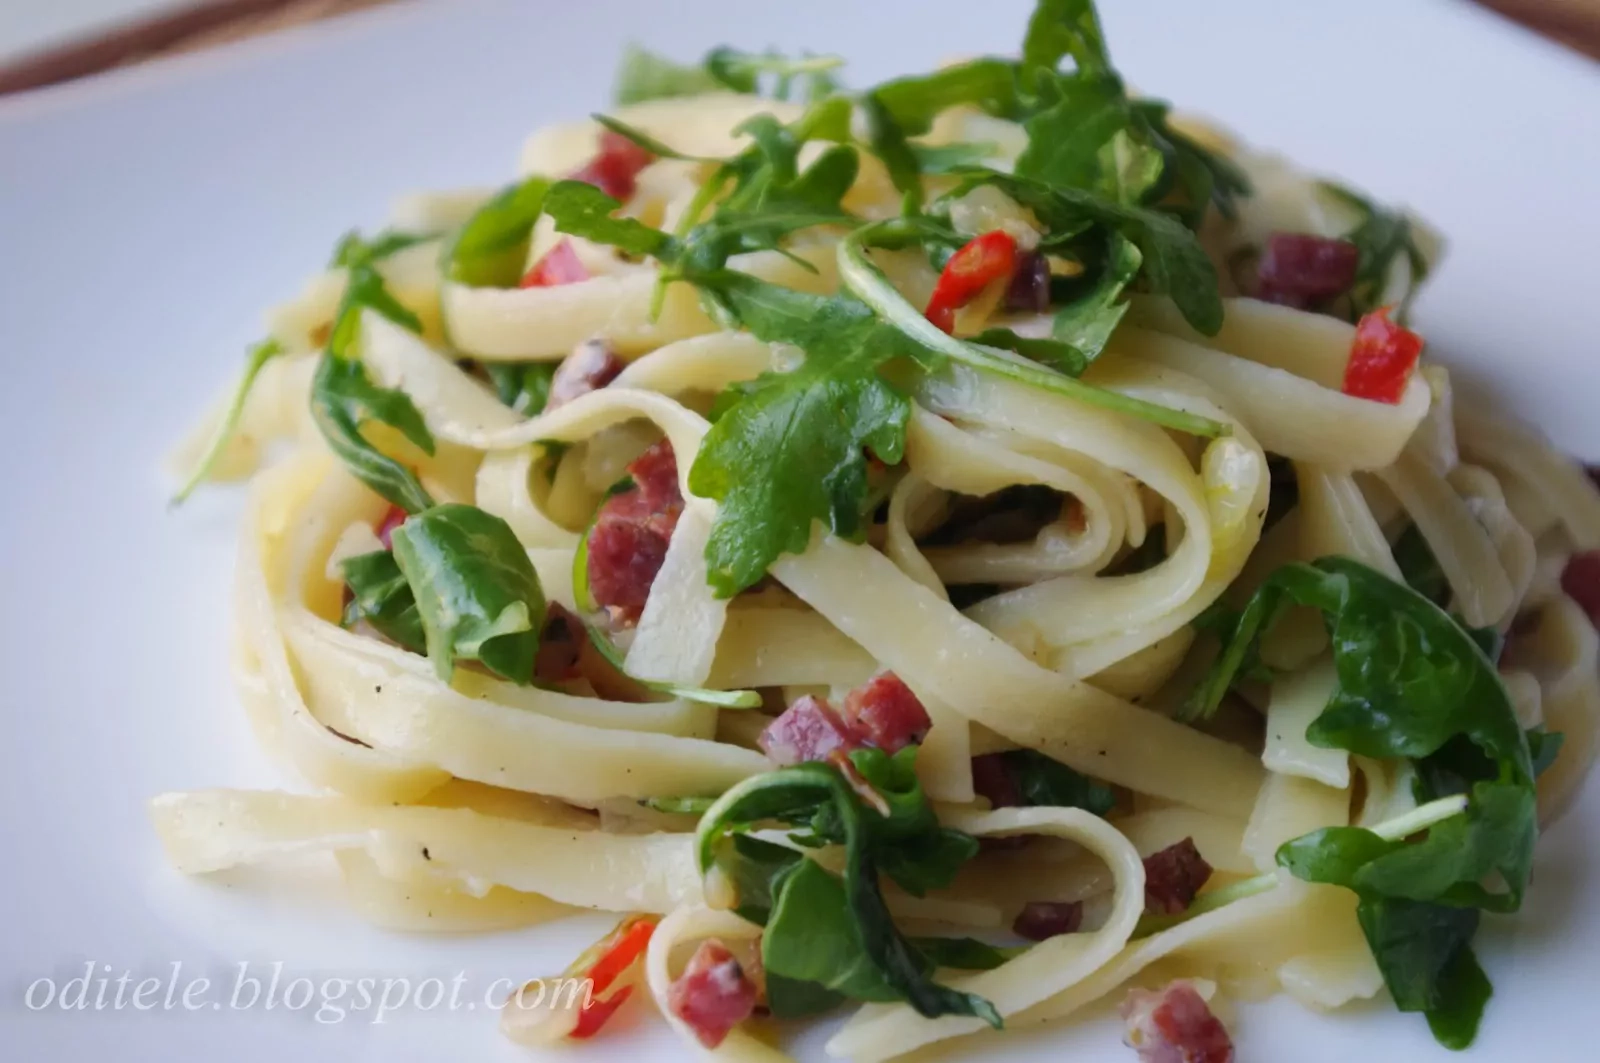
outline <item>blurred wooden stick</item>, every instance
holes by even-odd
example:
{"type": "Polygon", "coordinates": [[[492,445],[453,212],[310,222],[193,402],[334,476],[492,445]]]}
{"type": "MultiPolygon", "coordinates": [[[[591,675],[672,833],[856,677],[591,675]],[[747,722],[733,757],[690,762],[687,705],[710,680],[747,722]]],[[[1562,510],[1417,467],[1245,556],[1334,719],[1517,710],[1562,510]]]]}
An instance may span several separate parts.
{"type": "MultiPolygon", "coordinates": [[[[202,0],[191,5],[115,28],[103,34],[28,56],[0,68],[0,94],[57,83],[152,57],[192,49],[382,3],[391,0],[202,0]]],[[[1600,0],[1477,0],[1488,7],[1591,56],[1600,58],[1600,0]]]]}
{"type": "Polygon", "coordinates": [[[1482,4],[1541,33],[1600,60],[1600,0],[1477,0],[1482,4]]]}
{"type": "Polygon", "coordinates": [[[170,54],[383,3],[389,0],[202,0],[196,3],[112,28],[103,34],[29,55],[0,68],[0,94],[58,83],[160,55],[170,54]]]}

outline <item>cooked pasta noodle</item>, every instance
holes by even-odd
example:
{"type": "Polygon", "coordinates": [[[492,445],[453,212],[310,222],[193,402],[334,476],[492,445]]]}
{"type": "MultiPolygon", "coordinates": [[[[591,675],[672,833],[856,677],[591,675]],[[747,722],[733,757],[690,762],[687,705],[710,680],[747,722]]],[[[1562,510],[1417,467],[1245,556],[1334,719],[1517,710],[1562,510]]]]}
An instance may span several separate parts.
{"type": "MultiPolygon", "coordinates": [[[[859,1001],[826,1051],[859,1062],[1080,1013],[1123,988],[1178,971],[1216,1034],[1206,1000],[1283,991],[1321,1009],[1391,991],[1454,1046],[1471,1039],[1478,1013],[1445,983],[1404,987],[1371,925],[1426,904],[1515,908],[1527,854],[1482,851],[1470,879],[1396,888],[1375,866],[1417,856],[1515,805],[1526,841],[1571,803],[1600,745],[1600,686],[1583,564],[1600,545],[1600,497],[1581,466],[1458,382],[1398,320],[1438,253],[1426,227],[1121,94],[1089,7],[1065,45],[1031,39],[1021,65],[990,59],[954,69],[1010,93],[921,101],[927,78],[844,96],[821,60],[723,54],[676,92],[530,137],[516,186],[409,197],[383,237],[346,239],[334,264],[269,319],[273,346],[235,404],[224,402],[174,458],[216,480],[253,476],[236,577],[233,668],[257,735],[315,794],[209,791],[161,795],[151,809],[172,863],[196,875],[299,851],[334,853],[358,913],[394,929],[490,931],[591,909],[651,917],[649,944],[615,961],[633,972],[569,1036],[589,1036],[638,981],[684,1038],[731,1062],[787,1058],[737,1022],[764,1005],[780,1020],[859,1001]],[[1055,78],[1116,96],[1124,125],[1077,161],[1040,157],[1049,123],[1028,78],[1055,78]],[[775,76],[782,93],[811,85],[806,104],[754,94],[775,76]]],[[[1435,961],[1477,970],[1464,938],[1449,939],[1435,961]]]]}

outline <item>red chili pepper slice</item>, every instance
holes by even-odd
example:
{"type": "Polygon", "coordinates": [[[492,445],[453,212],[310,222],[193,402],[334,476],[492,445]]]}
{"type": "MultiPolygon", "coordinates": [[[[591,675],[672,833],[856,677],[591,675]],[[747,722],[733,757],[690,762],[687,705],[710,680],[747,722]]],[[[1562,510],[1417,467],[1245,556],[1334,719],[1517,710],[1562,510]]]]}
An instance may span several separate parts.
{"type": "Polygon", "coordinates": [[[630,985],[623,988],[605,1000],[595,1000],[581,1010],[577,1023],[567,1037],[576,1040],[582,1040],[594,1036],[631,995],[634,987],[630,985]]]}
{"type": "Polygon", "coordinates": [[[532,266],[519,282],[519,288],[550,287],[573,283],[590,279],[591,275],[578,257],[569,239],[563,239],[532,266]]]}
{"type": "Polygon", "coordinates": [[[1391,307],[1384,307],[1363,316],[1357,326],[1343,385],[1343,392],[1354,397],[1393,404],[1399,403],[1407,382],[1420,357],[1424,342],[1421,336],[1394,323],[1388,317],[1391,307]]]}
{"type": "Polygon", "coordinates": [[[925,311],[927,319],[948,334],[953,330],[955,311],[970,302],[992,283],[1011,276],[1017,264],[1018,251],[1015,239],[1004,231],[994,230],[975,237],[956,252],[947,263],[941,273],[925,311]]]}
{"type": "Polygon", "coordinates": [[[656,918],[643,916],[626,919],[605,938],[589,948],[567,971],[572,975],[590,980],[590,996],[587,1003],[582,1006],[573,1028],[567,1036],[574,1039],[585,1039],[597,1033],[633,992],[633,985],[624,985],[609,997],[602,998],[602,994],[641,960],[657,924],[656,918]]]}
{"type": "Polygon", "coordinates": [[[642,918],[625,925],[614,932],[611,938],[601,944],[604,953],[589,969],[587,973],[593,984],[593,993],[598,994],[604,992],[611,984],[643,955],[656,926],[655,919],[642,918]]]}

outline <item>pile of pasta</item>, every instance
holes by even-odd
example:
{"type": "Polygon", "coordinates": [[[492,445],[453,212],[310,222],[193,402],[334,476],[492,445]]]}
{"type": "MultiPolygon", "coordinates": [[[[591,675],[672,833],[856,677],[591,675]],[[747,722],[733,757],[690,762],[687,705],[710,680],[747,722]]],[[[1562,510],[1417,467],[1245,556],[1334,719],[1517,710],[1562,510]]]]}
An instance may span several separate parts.
{"type": "MultiPolygon", "coordinates": [[[[1185,976],[1244,1000],[1282,991],[1317,1009],[1372,997],[1384,987],[1346,889],[1301,881],[1276,868],[1278,845],[1320,827],[1388,821],[1416,806],[1408,777],[1393,765],[1311,745],[1303,735],[1336,683],[1325,627],[1290,616],[1261,646],[1277,679],[1255,705],[1241,699],[1196,727],[1173,718],[1200,675],[1194,621],[1218,601],[1242,604],[1281,563],[1341,554],[1399,579],[1393,539],[1414,524],[1447,577],[1451,607],[1467,625],[1521,631],[1501,669],[1521,725],[1562,732],[1566,741],[1537,786],[1542,822],[1570,805],[1595,754],[1600,710],[1595,629],[1559,583],[1572,553],[1600,548],[1600,498],[1580,467],[1429,359],[1393,405],[1341,392],[1354,326],[1335,318],[1231,296],[1220,332],[1200,336],[1165,299],[1141,295],[1085,378],[1102,388],[1224,423],[1230,431],[1206,440],[954,364],[916,385],[901,477],[864,542],[817,532],[805,552],[780,557],[762,587],[726,600],[709,589],[704,555],[717,504],[689,491],[688,476],[716,395],[732,384],[793,365],[794,351],[717,327],[686,282],[671,283],[659,316],[649,307],[658,267],[574,238],[590,280],[544,289],[475,289],[441,276],[438,240],[417,243],[378,264],[391,292],[424,323],[420,337],[369,310],[361,320],[360,358],[374,381],[409,394],[438,443],[433,455],[385,436],[437,499],[470,503],[505,520],[528,553],[547,599],[574,610],[573,559],[590,514],[630,460],[661,436],[676,452],[686,506],[625,657],[627,674],[700,688],[763,690],[769,711],[893,671],[919,696],[932,721],[915,769],[942,822],[981,838],[1049,835],[1050,846],[985,852],[951,888],[920,897],[887,891],[896,919],[981,933],[1006,928],[1025,900],[1090,901],[1089,929],[1039,942],[992,970],[944,974],[944,983],[989,999],[1011,1029],[1084,1014],[1121,987],[1185,976]],[[1036,750],[1124,793],[1111,815],[1049,807],[992,809],[973,791],[972,757],[1017,748],[1036,750]],[[529,419],[509,408],[459,362],[553,360],[597,336],[628,362],[615,382],[529,419]],[[1140,937],[1145,856],[1188,837],[1216,872],[1211,888],[1274,872],[1277,886],[1140,937]],[[1071,496],[1071,511],[1026,542],[926,541],[960,502],[1022,485],[1071,496]],[[1268,527],[1269,453],[1292,464],[1299,503],[1268,527]],[[1107,572],[1164,525],[1164,558],[1134,575],[1107,572]],[[951,588],[978,583],[1004,588],[972,605],[952,603],[951,588]]],[[[369,543],[388,505],[330,455],[307,414],[307,388],[346,278],[332,268],[269,319],[287,354],[266,365],[213,475],[252,479],[236,575],[232,664],[255,733],[304,783],[297,792],[211,791],[163,794],[152,806],[161,838],[178,869],[199,874],[314,849],[333,853],[362,915],[400,930],[483,931],[534,924],[581,910],[664,914],[648,948],[646,982],[662,1006],[686,945],[708,936],[749,941],[761,931],[708,899],[694,855],[694,819],[640,804],[665,795],[715,795],[772,767],[753,742],[768,715],[675,699],[636,703],[508,682],[464,667],[445,683],[425,658],[341,625],[341,560],[369,543]]],[[[1339,235],[1350,219],[1305,176],[1195,124],[1191,134],[1231,152],[1258,188],[1230,228],[1206,235],[1219,257],[1274,230],[1339,235]]],[[[624,107],[617,117],[693,157],[724,158],[743,143],[731,130],[755,112],[795,119],[795,104],[716,93],[624,107]]],[[[976,1017],[924,1018],[906,1004],[866,1004],[831,1038],[828,1052],[865,1063],[959,1036],[993,1036],[976,1017]]],[[[832,290],[835,237],[824,227],[796,238],[793,258],[767,251],[735,260],[736,269],[805,291],[832,290]]],[[[695,198],[704,163],[660,158],[642,171],[628,214],[669,229],[695,198]]],[[[593,156],[602,128],[588,120],[535,133],[521,155],[523,173],[567,174],[593,156]]],[[[398,229],[445,234],[486,198],[464,192],[411,197],[396,209],[398,229]]],[[[880,166],[866,158],[845,205],[864,218],[893,216],[900,199],[880,166]]],[[[1004,140],[1016,127],[959,107],[940,117],[935,138],[1004,140]]],[[[914,256],[882,255],[878,263],[912,303],[925,302],[935,274],[914,256]]],[[[736,1029],[714,1054],[730,1061],[786,1058],[755,1034],[736,1029]]],[[[191,466],[222,417],[220,408],[176,459],[191,466]]],[[[562,239],[544,218],[532,233],[530,263],[562,239]]]]}

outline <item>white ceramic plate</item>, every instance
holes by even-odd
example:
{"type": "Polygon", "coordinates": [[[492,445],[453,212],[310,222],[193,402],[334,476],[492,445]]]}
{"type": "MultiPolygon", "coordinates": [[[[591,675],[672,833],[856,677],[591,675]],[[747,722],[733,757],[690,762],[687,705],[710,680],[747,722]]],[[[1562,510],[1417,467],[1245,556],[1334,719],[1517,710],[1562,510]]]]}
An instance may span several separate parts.
{"type": "MultiPolygon", "coordinates": [[[[164,867],[143,806],[162,789],[282,783],[253,746],[227,676],[228,593],[239,492],[206,491],[180,513],[168,513],[158,459],[235,370],[266,304],[289,294],[351,224],[378,224],[391,197],[408,189],[503,181],[527,130],[604,104],[618,48],[631,36],[685,59],[718,42],[842,52],[857,85],[957,54],[1015,49],[1028,6],[1023,0],[761,3],[744,0],[518,4],[508,0],[397,8],[0,103],[0,406],[7,472],[0,508],[0,813],[6,862],[0,894],[0,1055],[21,1060],[515,1060],[528,1054],[498,1038],[483,999],[494,979],[557,972],[604,921],[596,919],[494,937],[399,938],[357,923],[323,879],[294,872],[189,882],[164,867]],[[231,1006],[240,963],[265,983],[281,961],[280,990],[338,992],[326,979],[462,977],[457,1008],[350,1011],[231,1006]],[[65,983],[93,963],[96,978],[129,974],[122,1008],[95,1008],[30,1010],[25,996],[39,978],[65,983]],[[200,975],[214,983],[191,1011],[164,986],[177,962],[178,990],[200,975]],[[164,979],[146,1011],[131,1003],[140,979],[164,979]]],[[[1462,4],[1347,2],[1338,5],[1132,0],[1105,5],[1113,52],[1132,83],[1233,124],[1245,136],[1425,212],[1450,236],[1451,256],[1419,308],[1422,327],[1436,347],[1481,370],[1570,449],[1600,458],[1599,302],[1592,256],[1600,236],[1592,189],[1600,164],[1600,69],[1462,4]]],[[[1482,949],[1497,990],[1474,1059],[1593,1059],[1588,1015],[1600,934],[1592,840],[1600,831],[1600,788],[1543,841],[1525,913],[1488,922],[1482,949]]],[[[1394,1015],[1386,1001],[1325,1018],[1283,1000],[1244,1009],[1236,1024],[1242,1062],[1444,1059],[1419,1017],[1394,1015]]],[[[1130,1059],[1111,1024],[986,1044],[983,1057],[1130,1059]]],[[[678,1058],[682,1053],[660,1023],[637,1022],[566,1059],[678,1058]]],[[[799,1050],[820,1059],[816,1033],[799,1050]]]]}

